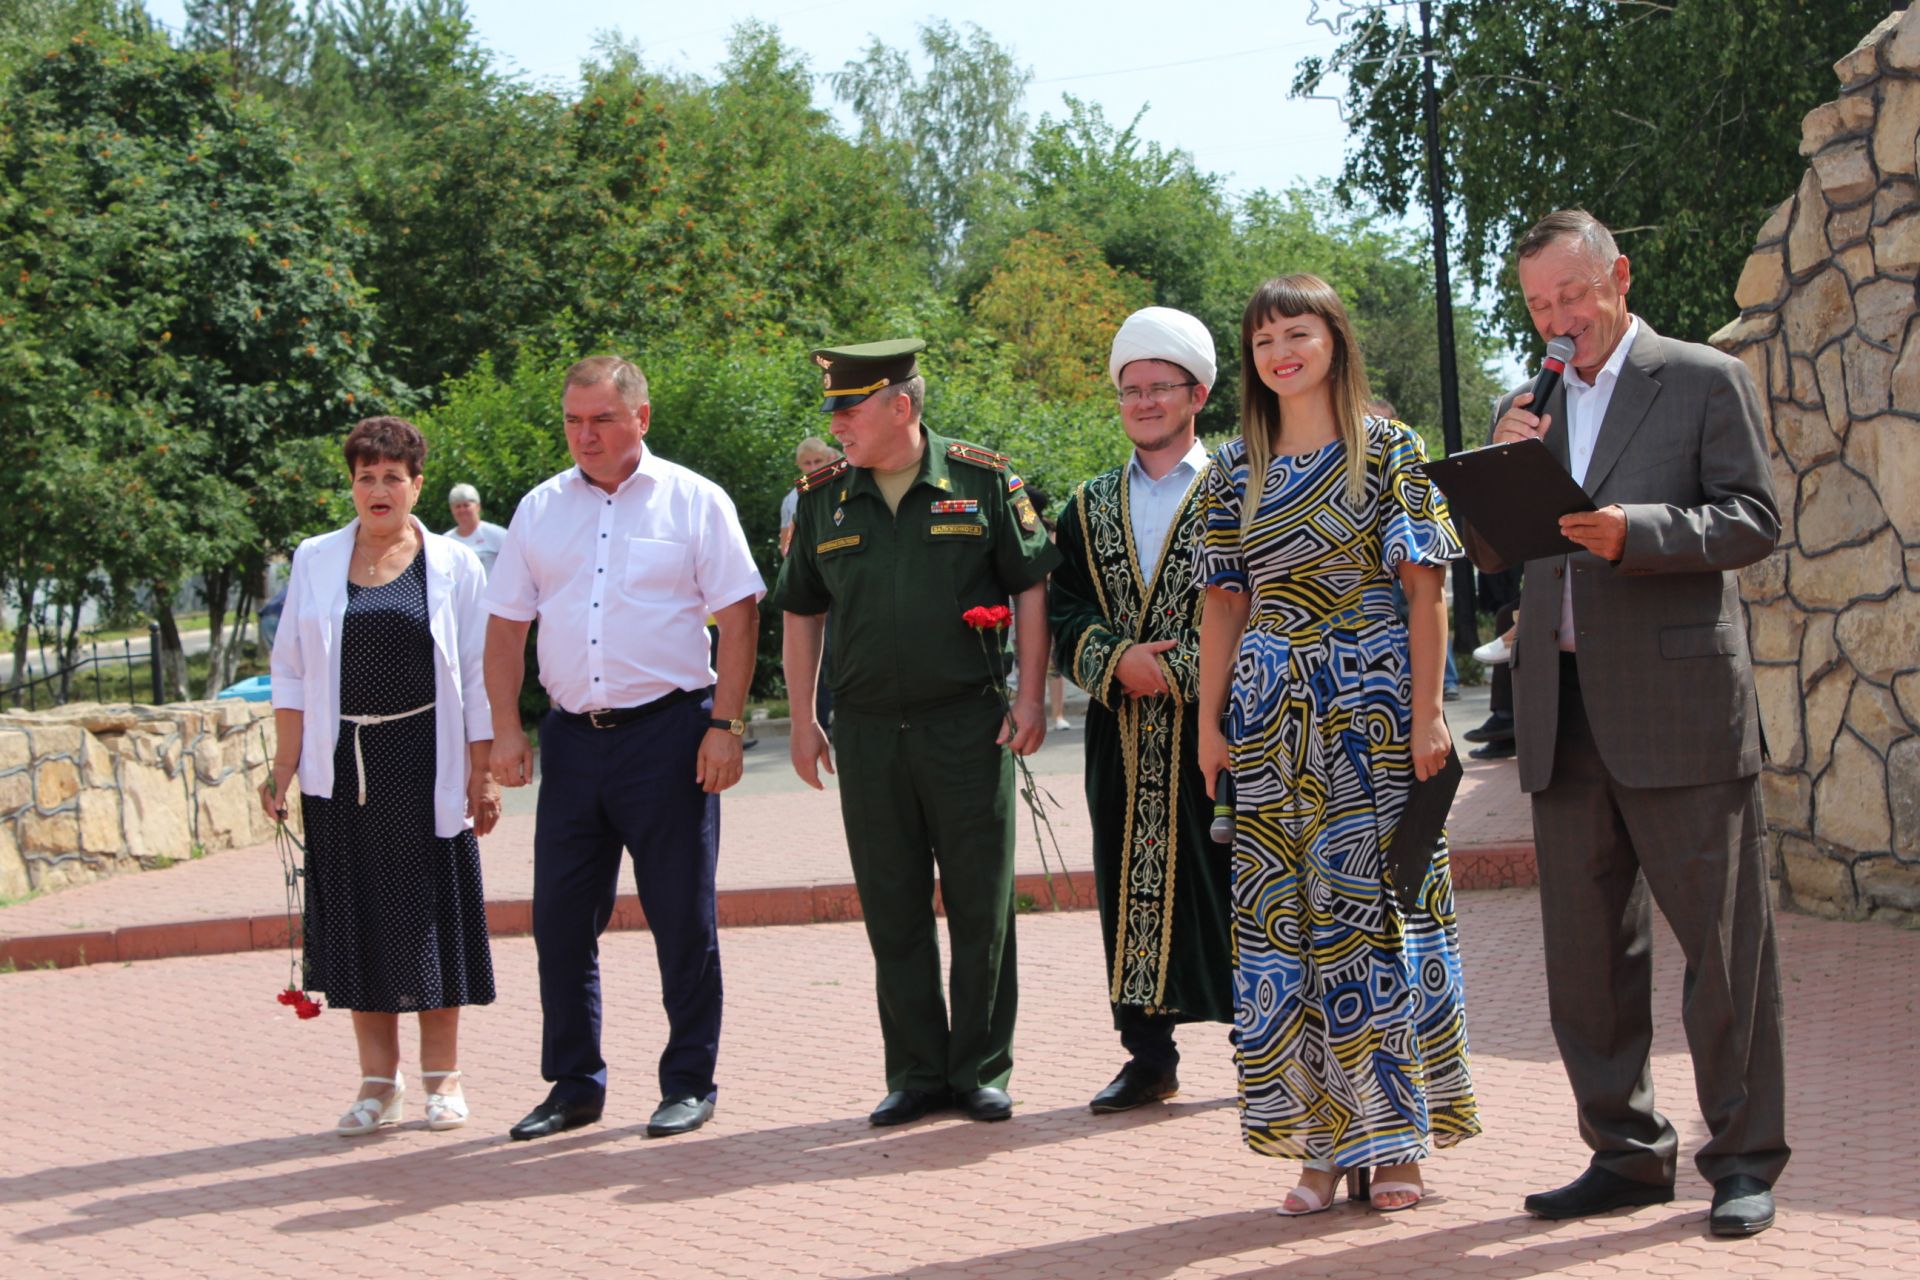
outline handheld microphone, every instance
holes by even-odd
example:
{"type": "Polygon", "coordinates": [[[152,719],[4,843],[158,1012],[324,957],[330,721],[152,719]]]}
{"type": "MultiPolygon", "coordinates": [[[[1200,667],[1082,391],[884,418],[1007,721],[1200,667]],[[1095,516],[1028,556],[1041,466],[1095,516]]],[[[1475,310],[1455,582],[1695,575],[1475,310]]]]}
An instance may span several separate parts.
{"type": "Polygon", "coordinates": [[[1235,790],[1231,771],[1223,771],[1217,776],[1215,788],[1215,799],[1209,833],[1211,840],[1218,844],[1229,845],[1233,843],[1236,825],[1235,814],[1235,790]]]}
{"type": "Polygon", "coordinates": [[[1574,357],[1576,345],[1573,339],[1559,335],[1548,342],[1541,369],[1532,387],[1532,397],[1526,409],[1537,416],[1544,416],[1547,400],[1560,383],[1568,362],[1574,357]]]}

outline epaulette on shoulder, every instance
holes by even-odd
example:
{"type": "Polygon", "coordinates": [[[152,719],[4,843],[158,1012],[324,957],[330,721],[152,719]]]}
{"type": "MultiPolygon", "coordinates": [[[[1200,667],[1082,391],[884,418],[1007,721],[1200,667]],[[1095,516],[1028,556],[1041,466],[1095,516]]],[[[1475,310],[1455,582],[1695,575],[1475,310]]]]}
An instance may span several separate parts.
{"type": "Polygon", "coordinates": [[[795,487],[800,493],[807,493],[844,473],[851,465],[844,456],[831,463],[808,473],[801,477],[795,487]]]}
{"type": "Polygon", "coordinates": [[[1010,465],[1010,457],[963,441],[949,441],[947,448],[947,456],[951,459],[955,459],[995,471],[1006,471],[1010,465]]]}

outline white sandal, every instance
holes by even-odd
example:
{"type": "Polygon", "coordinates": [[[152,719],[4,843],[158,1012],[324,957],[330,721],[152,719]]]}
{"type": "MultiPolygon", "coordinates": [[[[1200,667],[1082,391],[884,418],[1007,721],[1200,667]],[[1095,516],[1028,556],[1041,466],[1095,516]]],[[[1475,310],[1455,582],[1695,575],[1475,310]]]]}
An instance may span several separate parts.
{"type": "Polygon", "coordinates": [[[363,1076],[363,1083],[387,1084],[394,1087],[385,1100],[375,1097],[358,1099],[337,1123],[335,1132],[344,1137],[364,1136],[387,1126],[401,1122],[405,1090],[404,1078],[397,1072],[394,1078],[363,1076]]]}
{"type": "MultiPolygon", "coordinates": [[[[464,1094],[452,1094],[436,1091],[428,1094],[425,1106],[426,1127],[430,1130],[441,1131],[463,1127],[469,1121],[469,1110],[464,1094]]],[[[451,1079],[461,1076],[460,1070],[443,1071],[421,1071],[422,1077],[428,1079],[436,1078],[451,1079]]]]}
{"type": "Polygon", "coordinates": [[[1290,1209],[1284,1201],[1275,1211],[1282,1216],[1310,1216],[1332,1208],[1344,1181],[1349,1200],[1360,1200],[1368,1198],[1369,1170],[1365,1168],[1334,1169],[1335,1178],[1325,1199],[1303,1180],[1288,1193],[1289,1197],[1299,1199],[1306,1207],[1298,1210],[1290,1209]]]}
{"type": "MultiPolygon", "coordinates": [[[[1411,1182],[1398,1180],[1373,1182],[1368,1197],[1373,1208],[1380,1212],[1397,1212],[1411,1209],[1418,1205],[1424,1197],[1426,1190],[1423,1177],[1421,1182],[1411,1182]],[[1393,1205],[1381,1204],[1381,1197],[1405,1193],[1414,1197],[1405,1204],[1393,1205]]],[[[1411,1169],[1417,1172],[1420,1167],[1417,1163],[1382,1168],[1411,1169]]]]}

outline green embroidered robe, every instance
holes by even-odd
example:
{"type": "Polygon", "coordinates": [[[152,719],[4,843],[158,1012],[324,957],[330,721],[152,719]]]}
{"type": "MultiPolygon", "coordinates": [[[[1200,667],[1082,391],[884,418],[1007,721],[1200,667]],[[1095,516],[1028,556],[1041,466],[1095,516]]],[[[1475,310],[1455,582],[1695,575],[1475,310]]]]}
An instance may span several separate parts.
{"type": "Polygon", "coordinates": [[[1129,519],[1127,471],[1125,467],[1099,475],[1075,489],[1056,526],[1062,561],[1050,580],[1049,611],[1056,668],[1091,696],[1086,728],[1086,791],[1092,824],[1096,881],[1116,1024],[1122,1005],[1191,1020],[1234,1020],[1229,850],[1210,841],[1211,804],[1197,766],[1197,643],[1203,595],[1193,584],[1193,545],[1198,533],[1201,484],[1196,479],[1171,527],[1152,582],[1144,581],[1129,519]],[[1133,700],[1114,676],[1120,657],[1131,644],[1172,639],[1176,645],[1157,657],[1171,694],[1133,700]]]}

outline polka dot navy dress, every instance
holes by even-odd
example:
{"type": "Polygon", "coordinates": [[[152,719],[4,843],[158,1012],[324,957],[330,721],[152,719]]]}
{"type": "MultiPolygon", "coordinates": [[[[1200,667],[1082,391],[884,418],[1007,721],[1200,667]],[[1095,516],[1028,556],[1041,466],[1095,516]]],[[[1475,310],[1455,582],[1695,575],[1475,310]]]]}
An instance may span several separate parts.
{"type": "MultiPolygon", "coordinates": [[[[354,726],[343,721],[334,759],[333,796],[303,798],[307,845],[306,938],[307,985],[343,1009],[394,1013],[492,1002],[495,996],[477,840],[470,828],[449,839],[434,835],[435,715],[428,712],[358,729],[367,787],[361,804],[354,726]]],[[[436,696],[433,643],[428,624],[424,552],[392,582],[371,588],[350,583],[341,640],[340,709],[343,715],[392,715],[428,705],[436,696]]]]}

